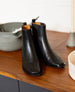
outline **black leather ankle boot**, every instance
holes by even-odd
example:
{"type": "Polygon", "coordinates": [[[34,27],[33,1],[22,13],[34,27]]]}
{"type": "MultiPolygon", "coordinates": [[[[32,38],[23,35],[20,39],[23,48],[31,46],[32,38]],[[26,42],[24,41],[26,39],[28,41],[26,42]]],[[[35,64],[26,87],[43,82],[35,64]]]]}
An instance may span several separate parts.
{"type": "Polygon", "coordinates": [[[41,75],[41,69],[40,64],[38,58],[36,54],[35,48],[33,43],[33,39],[32,38],[30,25],[23,25],[22,28],[23,42],[22,55],[22,66],[24,71],[30,75],[35,75],[33,76],[41,75]]]}
{"type": "Polygon", "coordinates": [[[40,58],[44,61],[46,65],[54,67],[62,68],[66,65],[65,64],[61,59],[60,57],[55,54],[49,45],[46,35],[46,25],[43,23],[41,23],[35,22],[35,18],[32,22],[33,22],[32,25],[32,30],[34,42],[36,50],[37,53],[39,58],[40,58]]]}

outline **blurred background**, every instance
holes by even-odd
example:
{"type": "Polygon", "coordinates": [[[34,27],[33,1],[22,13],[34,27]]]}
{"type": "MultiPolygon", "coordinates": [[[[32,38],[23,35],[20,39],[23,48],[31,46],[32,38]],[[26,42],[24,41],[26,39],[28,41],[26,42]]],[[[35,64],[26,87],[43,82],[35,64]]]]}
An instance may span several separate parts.
{"type": "Polygon", "coordinates": [[[71,0],[0,0],[0,23],[15,22],[23,22],[28,21],[26,22],[30,23],[32,18],[37,18],[35,17],[39,16],[41,17],[37,20],[45,23],[46,23],[47,27],[47,30],[50,30],[64,32],[70,32],[71,26],[71,0]]]}

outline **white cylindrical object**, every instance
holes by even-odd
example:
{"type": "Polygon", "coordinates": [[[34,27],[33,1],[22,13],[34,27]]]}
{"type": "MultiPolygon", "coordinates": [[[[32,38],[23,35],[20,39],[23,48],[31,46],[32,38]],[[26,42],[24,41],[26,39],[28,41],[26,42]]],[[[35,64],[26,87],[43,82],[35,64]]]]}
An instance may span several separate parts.
{"type": "Polygon", "coordinates": [[[74,81],[75,79],[75,50],[71,52],[68,57],[69,69],[69,74],[74,81]]]}

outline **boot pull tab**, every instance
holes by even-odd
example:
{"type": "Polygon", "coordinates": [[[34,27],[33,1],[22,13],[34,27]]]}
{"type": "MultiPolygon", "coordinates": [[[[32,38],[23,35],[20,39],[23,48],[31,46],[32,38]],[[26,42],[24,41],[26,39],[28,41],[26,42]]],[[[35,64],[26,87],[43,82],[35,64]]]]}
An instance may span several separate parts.
{"type": "Polygon", "coordinates": [[[26,21],[25,23],[24,21],[23,25],[27,25],[26,21]]]}
{"type": "Polygon", "coordinates": [[[40,16],[36,17],[38,18],[32,19],[32,23],[36,21],[39,17],[40,16]]]}

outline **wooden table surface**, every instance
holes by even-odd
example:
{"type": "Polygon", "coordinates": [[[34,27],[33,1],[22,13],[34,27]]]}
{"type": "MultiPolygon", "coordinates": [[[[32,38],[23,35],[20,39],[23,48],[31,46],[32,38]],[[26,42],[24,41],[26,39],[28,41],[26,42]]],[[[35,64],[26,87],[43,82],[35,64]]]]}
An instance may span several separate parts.
{"type": "Polygon", "coordinates": [[[22,67],[22,60],[21,49],[20,51],[12,52],[6,52],[0,51],[0,74],[3,75],[16,79],[18,79],[25,82],[39,86],[53,91],[56,92],[75,92],[75,81],[71,79],[68,73],[68,62],[67,58],[69,53],[75,49],[75,48],[72,48],[66,47],[66,42],[68,38],[69,34],[67,33],[61,33],[57,32],[47,31],[47,34],[48,40],[50,44],[53,49],[63,60],[66,64],[66,67],[63,69],[59,69],[47,66],[44,63],[42,64],[43,68],[42,66],[43,71],[43,75],[34,77],[35,76],[30,76],[23,72],[21,65],[22,67]]]}

